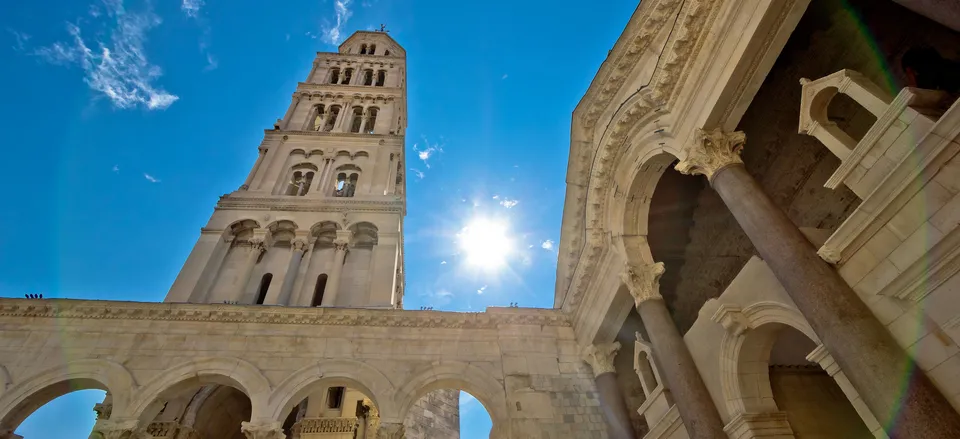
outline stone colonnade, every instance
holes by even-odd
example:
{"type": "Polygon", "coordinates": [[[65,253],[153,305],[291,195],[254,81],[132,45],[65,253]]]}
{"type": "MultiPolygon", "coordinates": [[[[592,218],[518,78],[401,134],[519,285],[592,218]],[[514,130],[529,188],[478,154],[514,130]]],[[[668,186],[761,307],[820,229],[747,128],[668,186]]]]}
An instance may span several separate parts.
{"type": "MultiPolygon", "coordinates": [[[[747,172],[739,155],[746,141],[743,133],[726,133],[717,130],[709,132],[698,131],[696,141],[684,149],[685,157],[675,167],[683,174],[706,176],[777,278],[842,369],[858,371],[848,377],[880,423],[892,429],[886,432],[890,437],[931,438],[960,437],[960,417],[929,379],[914,363],[839,274],[817,255],[817,251],[747,172]],[[912,374],[911,381],[903,394],[898,386],[891,385],[912,374]]],[[[722,422],[699,373],[658,292],[658,280],[664,269],[661,263],[643,267],[627,266],[622,277],[634,297],[658,360],[664,364],[662,375],[676,397],[676,405],[690,436],[697,438],[725,438],[722,422]]],[[[608,416],[612,431],[621,428],[622,421],[608,416]]]]}

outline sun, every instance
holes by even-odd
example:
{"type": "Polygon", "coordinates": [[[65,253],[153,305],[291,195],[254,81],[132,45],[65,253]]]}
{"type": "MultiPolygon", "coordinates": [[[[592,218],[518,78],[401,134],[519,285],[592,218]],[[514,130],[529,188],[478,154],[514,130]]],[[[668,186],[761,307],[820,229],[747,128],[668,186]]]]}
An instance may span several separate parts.
{"type": "Polygon", "coordinates": [[[488,270],[494,270],[506,264],[507,258],[513,250],[513,243],[508,234],[508,227],[505,222],[482,218],[474,218],[457,234],[460,250],[465,256],[466,264],[488,270]]]}

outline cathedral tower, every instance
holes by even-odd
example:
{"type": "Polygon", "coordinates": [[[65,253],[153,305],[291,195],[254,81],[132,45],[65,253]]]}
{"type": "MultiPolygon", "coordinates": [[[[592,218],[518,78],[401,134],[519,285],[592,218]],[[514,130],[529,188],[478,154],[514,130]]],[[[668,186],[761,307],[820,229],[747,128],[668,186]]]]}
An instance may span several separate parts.
{"type": "Polygon", "coordinates": [[[267,130],[259,147],[259,155],[245,182],[235,191],[220,198],[214,212],[168,294],[166,302],[263,304],[268,305],[384,308],[402,308],[403,284],[402,228],[405,203],[403,168],[406,119],[405,52],[387,33],[358,31],[341,44],[337,53],[318,53],[306,82],[299,83],[284,117],[267,130]]]}

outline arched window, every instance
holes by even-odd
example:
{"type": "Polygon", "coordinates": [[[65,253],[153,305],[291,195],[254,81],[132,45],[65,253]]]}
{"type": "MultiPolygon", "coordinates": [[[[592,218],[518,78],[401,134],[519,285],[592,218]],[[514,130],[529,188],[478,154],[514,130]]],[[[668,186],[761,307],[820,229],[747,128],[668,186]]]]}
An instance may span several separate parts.
{"type": "Polygon", "coordinates": [[[344,72],[342,84],[350,84],[354,70],[353,68],[346,68],[344,72]]]}
{"type": "Polygon", "coordinates": [[[261,279],[258,291],[257,298],[255,303],[259,305],[264,303],[273,275],[270,273],[265,273],[261,279]]]}
{"type": "Polygon", "coordinates": [[[311,168],[311,165],[299,165],[294,168],[286,188],[283,192],[284,195],[293,196],[303,196],[307,194],[312,184],[313,178],[314,180],[315,170],[311,168]]]}
{"type": "Polygon", "coordinates": [[[360,50],[359,54],[366,54],[367,52],[367,46],[366,44],[362,44],[360,48],[360,50]]]}
{"type": "Polygon", "coordinates": [[[388,50],[387,49],[384,53],[385,56],[389,56],[390,55],[390,51],[388,50]]]}
{"type": "Polygon", "coordinates": [[[359,177],[359,168],[352,165],[347,165],[338,169],[337,180],[335,186],[334,197],[354,197],[359,177]]]}
{"type": "Polygon", "coordinates": [[[323,127],[323,131],[328,132],[332,130],[335,125],[341,109],[339,105],[334,105],[330,107],[329,115],[327,115],[324,126],[323,127]]]}
{"type": "Polygon", "coordinates": [[[379,110],[377,107],[370,107],[368,110],[368,114],[366,124],[364,128],[364,133],[371,134],[374,132],[377,117],[379,110]]]}
{"type": "Polygon", "coordinates": [[[332,68],[330,72],[330,76],[329,83],[332,84],[337,84],[339,83],[340,75],[340,69],[338,68],[332,68]]]}
{"type": "Polygon", "coordinates": [[[361,127],[363,116],[363,108],[359,106],[353,107],[351,126],[350,132],[355,133],[360,133],[361,127]]]}
{"type": "Polygon", "coordinates": [[[320,274],[317,279],[311,304],[312,307],[316,307],[322,305],[323,296],[328,276],[325,274],[320,274]]]}
{"type": "Polygon", "coordinates": [[[310,126],[311,130],[316,131],[320,131],[324,124],[325,110],[325,106],[322,104],[320,104],[315,107],[314,114],[316,115],[314,116],[310,126]]]}
{"type": "Polygon", "coordinates": [[[374,55],[376,51],[376,46],[375,44],[371,44],[369,47],[368,54],[370,55],[374,55]]]}
{"type": "Polygon", "coordinates": [[[379,70],[377,73],[376,86],[384,86],[385,84],[386,71],[384,70],[379,70]]]}
{"type": "Polygon", "coordinates": [[[371,69],[365,69],[363,72],[363,85],[368,86],[374,85],[373,84],[373,70],[371,69]]]}

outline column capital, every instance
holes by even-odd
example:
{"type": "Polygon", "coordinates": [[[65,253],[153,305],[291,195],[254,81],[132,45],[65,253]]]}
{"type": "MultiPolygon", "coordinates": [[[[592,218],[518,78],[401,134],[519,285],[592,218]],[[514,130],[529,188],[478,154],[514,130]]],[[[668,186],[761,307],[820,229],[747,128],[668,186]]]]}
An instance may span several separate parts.
{"type": "Polygon", "coordinates": [[[94,433],[98,434],[100,438],[107,439],[151,439],[152,435],[146,433],[145,429],[139,427],[139,421],[135,419],[131,420],[116,421],[112,420],[98,420],[93,429],[94,433]]]}
{"type": "Polygon", "coordinates": [[[596,377],[605,373],[615,373],[614,362],[615,357],[621,346],[619,342],[599,344],[589,345],[583,348],[581,358],[590,365],[596,377]]]}
{"type": "Polygon", "coordinates": [[[302,239],[296,239],[291,242],[291,248],[295,251],[300,252],[304,252],[307,248],[308,245],[306,240],[302,239]]]}
{"type": "Polygon", "coordinates": [[[349,244],[349,240],[339,239],[332,241],[337,252],[345,252],[348,248],[349,244]]]}
{"type": "Polygon", "coordinates": [[[639,309],[641,303],[651,300],[662,300],[662,296],[659,293],[659,279],[665,271],[665,265],[661,262],[640,266],[636,266],[626,261],[621,277],[621,280],[627,287],[635,301],[635,306],[639,309]]]}
{"type": "Polygon", "coordinates": [[[264,240],[260,239],[249,239],[249,244],[254,252],[258,254],[264,252],[266,248],[264,240]]]}
{"type": "Polygon", "coordinates": [[[280,422],[255,423],[245,421],[241,423],[241,431],[247,439],[284,439],[287,437],[284,433],[280,422]]]}
{"type": "Polygon", "coordinates": [[[675,169],[683,174],[694,175],[704,175],[711,182],[718,171],[728,166],[743,163],[740,154],[745,142],[745,134],[741,132],[726,133],[719,129],[708,131],[697,129],[694,142],[684,147],[685,158],[676,164],[675,169]]]}
{"type": "Polygon", "coordinates": [[[377,434],[377,439],[405,439],[405,426],[401,423],[381,423],[380,427],[377,434]]]}

